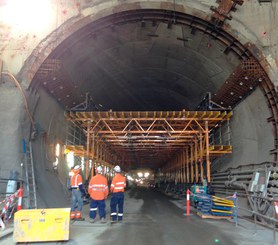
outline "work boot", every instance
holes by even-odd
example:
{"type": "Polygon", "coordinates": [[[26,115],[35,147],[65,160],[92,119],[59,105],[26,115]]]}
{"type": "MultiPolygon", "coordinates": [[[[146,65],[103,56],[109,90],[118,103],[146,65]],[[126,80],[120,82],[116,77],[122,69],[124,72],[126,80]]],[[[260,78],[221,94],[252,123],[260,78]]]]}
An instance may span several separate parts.
{"type": "Polygon", "coordinates": [[[90,221],[90,223],[94,223],[95,221],[96,220],[91,218],[90,221]]]}
{"type": "Polygon", "coordinates": [[[75,220],[80,221],[84,221],[85,219],[81,217],[81,212],[79,211],[76,212],[75,220]]]}
{"type": "Polygon", "coordinates": [[[75,212],[71,212],[70,217],[71,220],[75,220],[75,212]]]}
{"type": "Polygon", "coordinates": [[[101,218],[101,223],[106,223],[106,221],[104,217],[101,218]]]}

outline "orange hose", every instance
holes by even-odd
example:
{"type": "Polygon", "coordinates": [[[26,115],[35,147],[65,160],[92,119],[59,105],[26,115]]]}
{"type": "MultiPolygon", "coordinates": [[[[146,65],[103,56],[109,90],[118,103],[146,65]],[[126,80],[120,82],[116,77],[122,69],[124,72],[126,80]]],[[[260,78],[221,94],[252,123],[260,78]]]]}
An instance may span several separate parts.
{"type": "Polygon", "coordinates": [[[15,75],[13,75],[9,72],[4,71],[4,72],[1,73],[9,76],[13,79],[13,80],[20,91],[24,99],[25,109],[30,119],[32,126],[33,129],[35,129],[35,126],[33,118],[29,110],[28,104],[27,101],[26,96],[20,84],[14,76],[15,75]]]}

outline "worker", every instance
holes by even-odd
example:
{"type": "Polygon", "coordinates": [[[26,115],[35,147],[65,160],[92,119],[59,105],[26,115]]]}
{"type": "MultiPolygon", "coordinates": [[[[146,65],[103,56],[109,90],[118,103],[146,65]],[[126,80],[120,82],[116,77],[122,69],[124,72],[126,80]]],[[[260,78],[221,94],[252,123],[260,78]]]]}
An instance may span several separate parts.
{"type": "Polygon", "coordinates": [[[96,175],[91,178],[88,191],[90,195],[91,199],[90,208],[90,214],[89,212],[90,218],[90,222],[94,224],[96,216],[96,212],[98,209],[101,222],[101,223],[105,223],[106,214],[105,207],[106,207],[105,203],[105,199],[107,198],[109,190],[108,191],[108,186],[107,179],[101,174],[103,174],[103,170],[101,166],[98,166],[96,170],[96,175]]]}
{"type": "Polygon", "coordinates": [[[81,166],[80,165],[76,165],[71,171],[69,174],[71,178],[70,179],[70,186],[72,193],[72,197],[71,216],[71,220],[77,220],[81,221],[85,220],[85,219],[81,217],[81,213],[83,205],[83,202],[82,195],[86,193],[85,192],[83,185],[82,175],[80,174],[81,168],[81,166]]]}
{"type": "Polygon", "coordinates": [[[118,165],[114,167],[115,175],[112,181],[110,189],[112,196],[110,204],[111,212],[111,222],[113,223],[117,221],[121,223],[123,219],[123,214],[124,196],[124,192],[126,185],[126,178],[122,175],[121,174],[121,169],[118,165]],[[117,210],[118,207],[118,212],[117,210]]]}

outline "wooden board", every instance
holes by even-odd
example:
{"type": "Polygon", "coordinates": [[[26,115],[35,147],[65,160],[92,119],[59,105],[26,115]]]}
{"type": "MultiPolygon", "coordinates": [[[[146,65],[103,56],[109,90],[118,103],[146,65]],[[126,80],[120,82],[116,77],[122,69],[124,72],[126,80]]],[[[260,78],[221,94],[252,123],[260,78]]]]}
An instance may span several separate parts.
{"type": "Polygon", "coordinates": [[[213,219],[230,219],[233,217],[231,216],[219,216],[207,215],[197,212],[197,215],[204,219],[208,218],[213,219]]]}

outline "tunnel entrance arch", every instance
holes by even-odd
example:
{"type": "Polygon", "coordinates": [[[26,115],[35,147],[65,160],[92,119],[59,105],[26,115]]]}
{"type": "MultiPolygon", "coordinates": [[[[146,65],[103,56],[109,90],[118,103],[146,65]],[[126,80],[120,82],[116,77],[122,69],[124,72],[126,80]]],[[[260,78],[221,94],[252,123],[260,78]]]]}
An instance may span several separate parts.
{"type": "MultiPolygon", "coordinates": [[[[263,71],[263,75],[260,85],[264,93],[271,110],[272,115],[268,120],[273,123],[275,139],[273,153],[275,162],[277,159],[277,138],[278,132],[277,128],[278,114],[276,93],[272,83],[261,67],[266,65],[262,59],[258,60],[258,50],[251,44],[242,44],[232,35],[222,28],[216,26],[209,21],[205,20],[200,17],[187,14],[181,11],[175,11],[167,9],[145,9],[132,7],[127,11],[117,10],[112,14],[99,18],[91,18],[90,16],[72,21],[73,23],[66,23],[54,33],[33,52],[26,64],[19,73],[25,87],[34,86],[35,88],[37,82],[40,82],[41,77],[35,77],[42,72],[52,72],[58,67],[50,67],[48,71],[41,69],[52,56],[54,61],[59,60],[59,54],[63,53],[71,45],[79,40],[90,37],[94,37],[99,31],[105,28],[112,28],[117,25],[123,25],[124,23],[135,22],[141,23],[143,28],[145,21],[151,21],[154,25],[158,22],[166,23],[169,28],[174,25],[182,25],[191,29],[192,36],[196,31],[202,32],[226,47],[224,52],[235,54],[240,61],[245,61],[250,59],[263,71]]],[[[185,42],[188,40],[180,40],[185,42]]]]}

